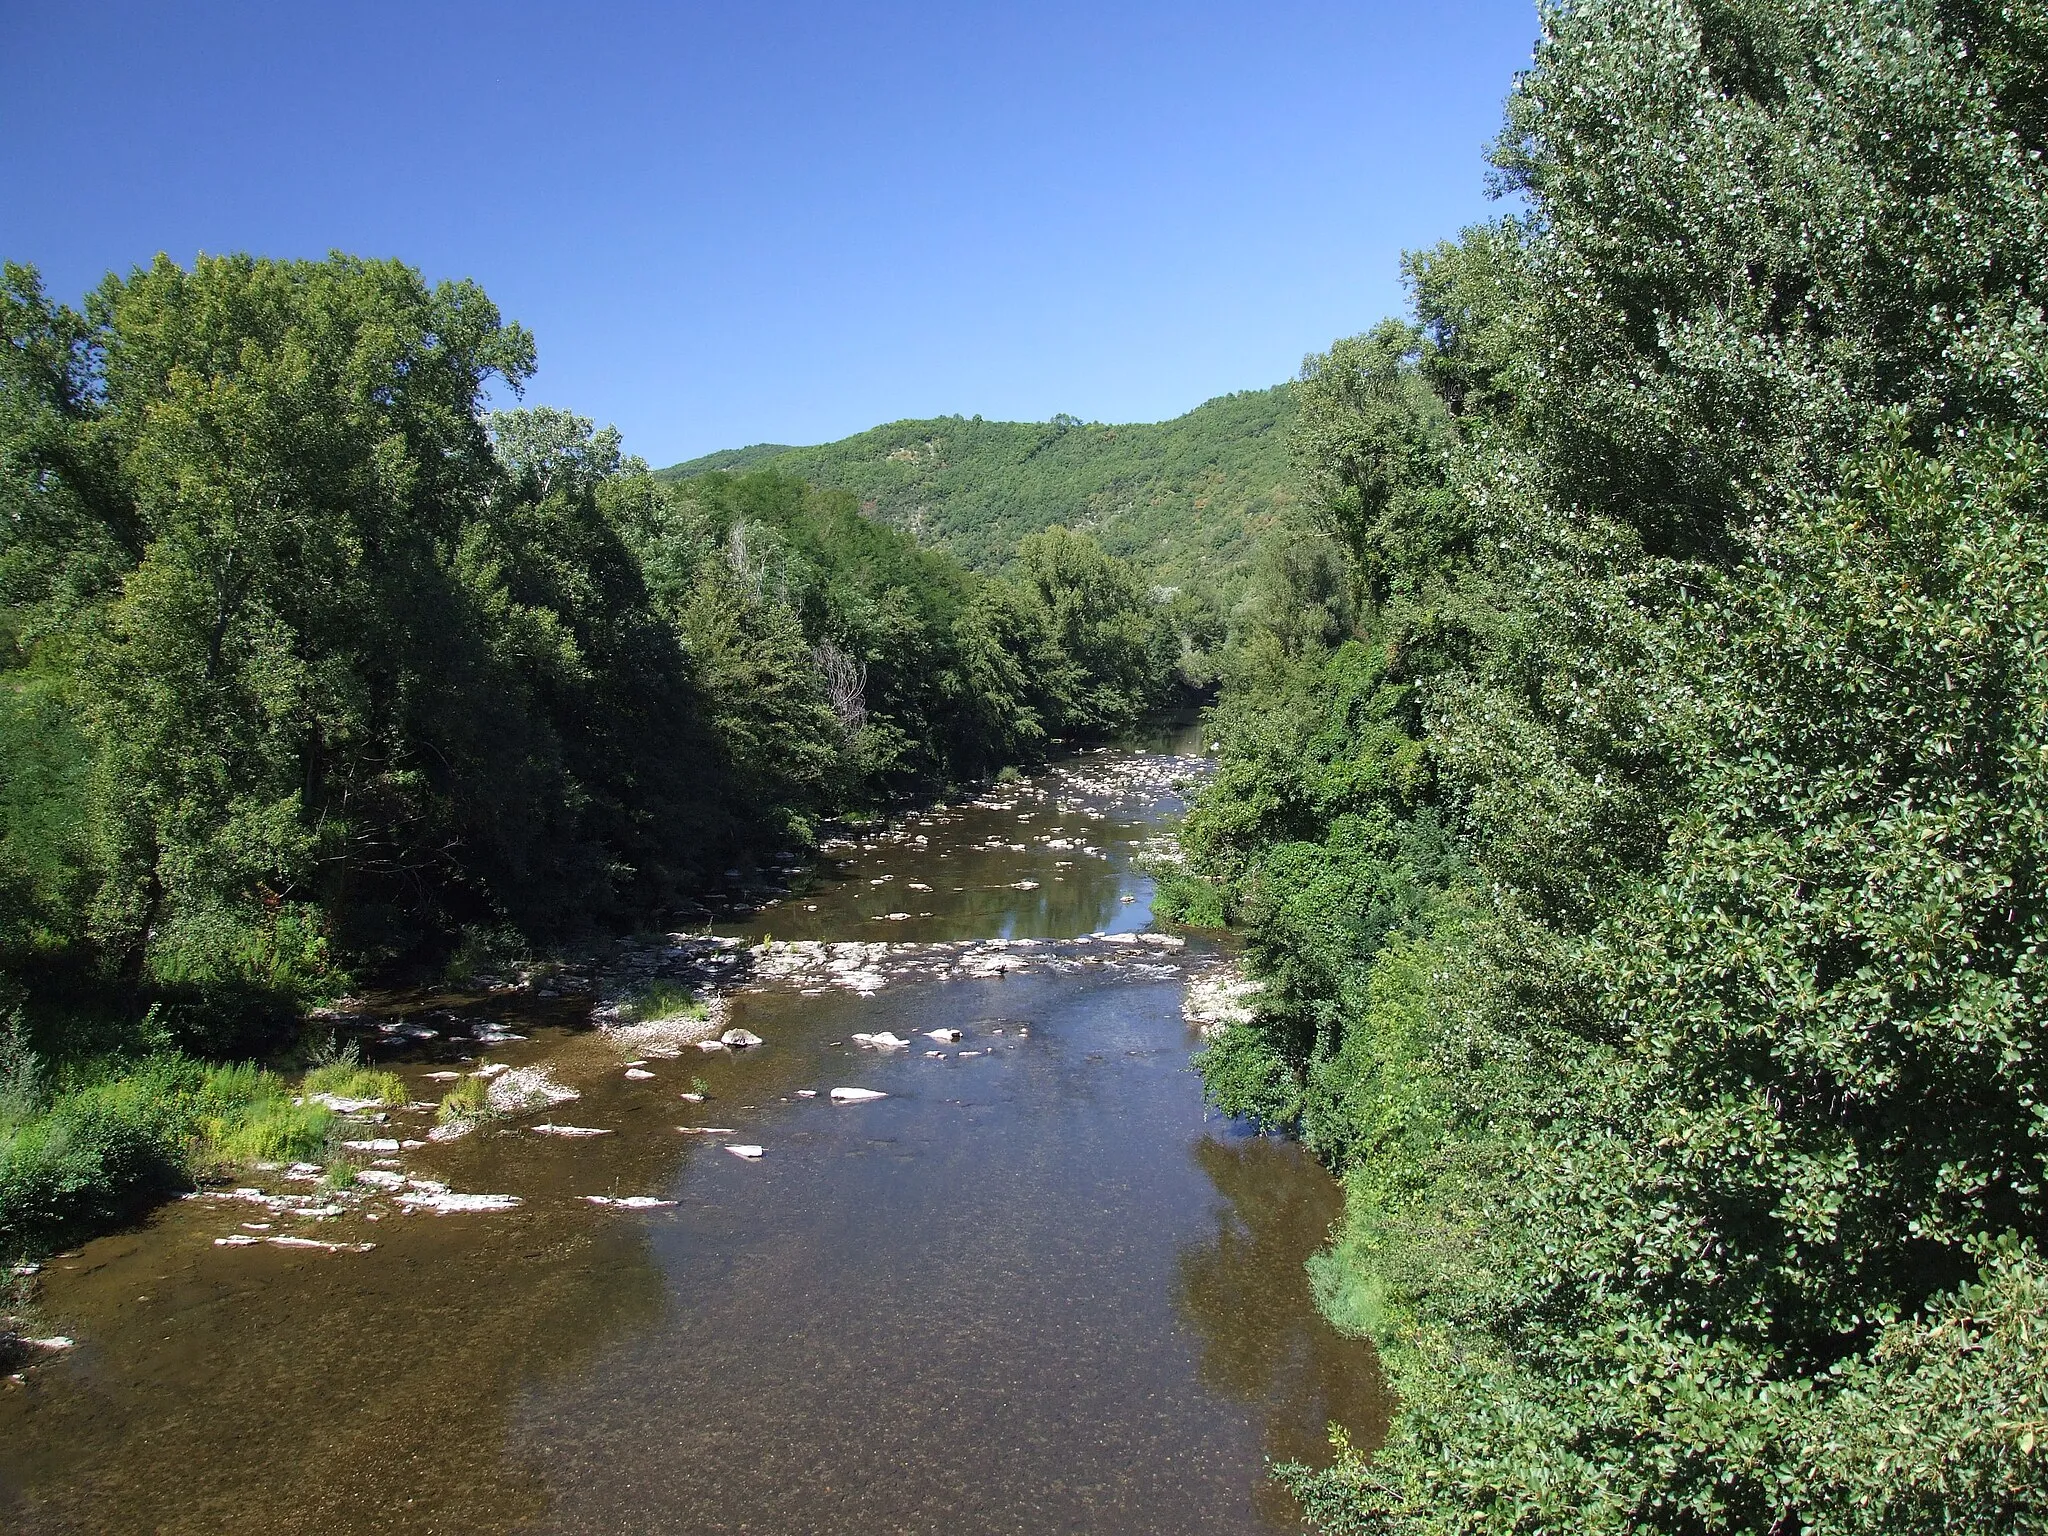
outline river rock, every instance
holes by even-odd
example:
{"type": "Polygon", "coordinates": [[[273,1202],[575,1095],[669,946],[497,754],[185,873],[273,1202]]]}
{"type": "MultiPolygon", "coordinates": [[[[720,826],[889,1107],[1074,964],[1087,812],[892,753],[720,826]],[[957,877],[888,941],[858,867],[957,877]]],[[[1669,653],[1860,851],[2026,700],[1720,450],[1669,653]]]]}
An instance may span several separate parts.
{"type": "Polygon", "coordinates": [[[964,1033],[958,1028],[943,1028],[926,1032],[927,1038],[947,1043],[956,1043],[962,1039],[964,1033]]]}
{"type": "Polygon", "coordinates": [[[586,1202],[601,1206],[635,1210],[673,1207],[677,1204],[676,1200],[649,1196],[637,1196],[617,1197],[602,1195],[588,1195],[583,1197],[586,1202]]]}
{"type": "Polygon", "coordinates": [[[613,1130],[552,1123],[541,1123],[531,1128],[535,1134],[569,1138],[594,1137],[613,1134],[613,1130]]]}
{"type": "Polygon", "coordinates": [[[830,1092],[830,1100],[836,1104],[860,1103],[880,1099],[888,1096],[885,1092],[859,1087],[835,1087],[830,1092]]]}
{"type": "Polygon", "coordinates": [[[907,1048],[909,1042],[896,1036],[891,1030],[875,1033],[855,1033],[850,1038],[862,1044],[881,1049],[907,1048]]]}
{"type": "Polygon", "coordinates": [[[654,1073],[643,1068],[637,1067],[628,1067],[623,1074],[627,1080],[649,1080],[655,1077],[654,1073]]]}
{"type": "Polygon", "coordinates": [[[728,1144],[725,1149],[733,1155],[743,1160],[758,1160],[764,1155],[764,1150],[760,1145],[742,1144],[728,1144]]]}
{"type": "Polygon", "coordinates": [[[764,1043],[763,1038],[743,1028],[734,1028],[726,1030],[720,1037],[722,1044],[735,1049],[744,1049],[758,1046],[764,1043]]]}
{"type": "Polygon", "coordinates": [[[480,1212],[504,1212],[515,1208],[523,1203],[520,1197],[510,1195],[457,1193],[443,1190],[439,1192],[409,1192],[398,1196],[398,1203],[411,1210],[430,1210],[437,1214],[480,1212]]]}

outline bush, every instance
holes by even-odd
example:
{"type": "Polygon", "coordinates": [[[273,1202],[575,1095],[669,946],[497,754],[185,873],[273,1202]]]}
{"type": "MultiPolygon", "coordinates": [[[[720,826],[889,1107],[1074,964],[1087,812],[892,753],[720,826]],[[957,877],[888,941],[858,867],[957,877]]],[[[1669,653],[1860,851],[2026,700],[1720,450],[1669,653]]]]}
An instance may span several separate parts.
{"type": "Polygon", "coordinates": [[[250,1065],[210,1067],[186,1057],[165,1054],[61,1090],[26,1115],[19,1100],[0,1110],[0,1252],[32,1252],[123,1220],[153,1198],[190,1185],[195,1175],[216,1166],[249,1161],[312,1158],[325,1150],[333,1118],[317,1105],[294,1105],[283,1081],[250,1065]]]}

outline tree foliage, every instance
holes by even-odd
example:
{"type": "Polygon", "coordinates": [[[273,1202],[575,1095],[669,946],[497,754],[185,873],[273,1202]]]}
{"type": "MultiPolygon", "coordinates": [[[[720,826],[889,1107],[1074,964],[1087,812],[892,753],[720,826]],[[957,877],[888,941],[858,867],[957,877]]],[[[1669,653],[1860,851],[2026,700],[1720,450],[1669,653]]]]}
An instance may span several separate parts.
{"type": "Polygon", "coordinates": [[[1596,2],[1548,9],[1534,67],[1516,85],[1495,162],[1527,211],[1409,260],[1416,322],[1344,343],[1306,369],[1296,447],[1319,537],[1340,546],[1359,602],[1348,617],[1306,581],[1268,583],[1306,619],[1241,611],[1223,664],[1222,769],[1187,827],[1195,874],[1246,929],[1263,1005],[1201,1060],[1221,1103],[1300,1132],[1347,1174],[1350,1214],[1315,1278],[1333,1316],[1379,1335],[1405,1405],[1384,1448],[1286,1474],[1320,1527],[1338,1531],[1876,1532],[2048,1528],[2039,1297],[2044,1275],[2040,787],[2044,693],[2041,541],[2048,196],[2038,106],[2048,38],[2038,7],[1820,0],[1791,5],[1596,2]]]}
{"type": "Polygon", "coordinates": [[[485,412],[488,379],[518,387],[533,369],[533,342],[470,283],[429,285],[395,261],[275,262],[228,256],[110,276],[79,312],[50,301],[30,269],[6,268],[0,370],[0,969],[11,1001],[27,995],[41,1050],[59,1049],[78,987],[164,1004],[177,1043],[225,1050],[346,976],[433,952],[465,927],[510,928],[539,943],[584,928],[658,917],[735,857],[807,836],[822,818],[990,772],[1059,736],[1113,731],[1167,698],[1176,656],[1166,612],[1128,569],[1081,534],[1049,530],[1022,583],[990,582],[861,514],[854,500],[774,472],[658,485],[611,431],[555,408],[485,412]]]}

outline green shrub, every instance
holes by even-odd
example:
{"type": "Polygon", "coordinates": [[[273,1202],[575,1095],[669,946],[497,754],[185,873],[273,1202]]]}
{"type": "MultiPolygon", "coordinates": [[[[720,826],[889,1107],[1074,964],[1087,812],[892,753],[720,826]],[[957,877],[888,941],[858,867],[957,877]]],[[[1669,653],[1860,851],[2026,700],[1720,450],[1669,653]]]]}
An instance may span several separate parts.
{"type": "Polygon", "coordinates": [[[244,1162],[311,1159],[327,1146],[333,1116],[317,1105],[295,1105],[284,1081],[251,1065],[210,1067],[186,1057],[166,1055],[105,1070],[105,1075],[62,1088],[26,1116],[17,1105],[0,1118],[0,1252],[29,1252],[120,1221],[158,1195],[189,1185],[197,1173],[244,1162]]]}

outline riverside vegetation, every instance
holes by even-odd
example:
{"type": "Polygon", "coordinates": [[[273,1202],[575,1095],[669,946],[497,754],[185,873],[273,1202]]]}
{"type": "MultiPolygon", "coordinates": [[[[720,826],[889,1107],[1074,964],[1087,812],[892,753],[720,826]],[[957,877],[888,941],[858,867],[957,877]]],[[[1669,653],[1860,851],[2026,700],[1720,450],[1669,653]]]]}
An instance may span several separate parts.
{"type": "Polygon", "coordinates": [[[163,1146],[198,1147],[291,1102],[256,1073],[198,1065],[260,1039],[277,1010],[363,969],[458,943],[541,942],[577,912],[623,923],[747,848],[1130,717],[1181,673],[1220,674],[1219,769],[1188,818],[1160,911],[1242,930],[1257,1003],[1198,1059],[1219,1106],[1300,1137],[1346,1179],[1346,1217],[1313,1272],[1329,1315],[1376,1340],[1402,1405],[1383,1447],[1281,1475],[1331,1533],[1854,1533],[2048,1529],[2043,1007],[2048,458],[2048,13],[2037,0],[1589,0],[1550,7],[1492,160],[1516,211],[1407,260],[1413,312],[1309,360],[1259,453],[1285,439],[1296,471],[1234,571],[1190,571],[1231,598],[1220,655],[1214,604],[1174,600],[1077,533],[968,547],[976,474],[1038,478],[1008,527],[1037,527],[1046,484],[1137,504],[1091,465],[1121,428],[891,430],[795,479],[789,453],[754,449],[657,480],[577,419],[537,411],[481,422],[481,379],[530,370],[531,344],[468,286],[428,290],[400,266],[208,262],[112,280],[75,316],[12,271],[7,303],[0,919],[14,1006],[0,1170],[59,1165],[127,1084],[159,1073],[163,1146]],[[981,576],[860,515],[861,496],[902,525],[958,541],[981,576]]]}
{"type": "Polygon", "coordinates": [[[1376,1337],[1403,1405],[1383,1448],[1284,1474],[1320,1530],[1354,1533],[1883,1533],[2048,1530],[2048,1214],[2043,772],[2048,759],[2048,177],[2048,8],[1951,0],[1589,0],[1546,7],[1534,65],[1514,86],[1492,164],[1519,211],[1407,259],[1413,317],[1337,344],[1303,369],[1292,440],[1311,525],[1263,548],[1223,660],[1222,767],[1184,829],[1191,865],[1167,896],[1183,918],[1242,926],[1261,1001],[1199,1060],[1218,1104],[1299,1134],[1348,1181],[1347,1217],[1314,1274],[1332,1317],[1376,1337]]]}
{"type": "Polygon", "coordinates": [[[732,863],[811,841],[820,824],[1038,758],[1055,740],[1108,733],[1169,699],[1200,638],[1090,537],[1052,525],[1024,539],[997,580],[861,516],[853,499],[772,471],[661,484],[592,423],[554,409],[485,412],[486,381],[518,387],[534,368],[533,342],[468,282],[430,287],[402,264],[337,257],[318,263],[211,257],[110,276],[77,312],[46,297],[33,270],[7,266],[0,296],[0,1254],[41,1247],[104,1223],[221,1159],[317,1155],[326,1114],[253,1067],[213,1065],[287,1048],[306,1005],[363,978],[660,918],[732,863]]]}

